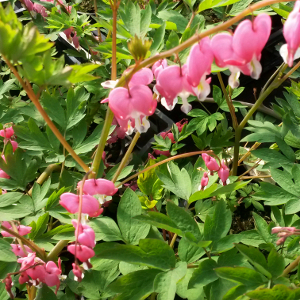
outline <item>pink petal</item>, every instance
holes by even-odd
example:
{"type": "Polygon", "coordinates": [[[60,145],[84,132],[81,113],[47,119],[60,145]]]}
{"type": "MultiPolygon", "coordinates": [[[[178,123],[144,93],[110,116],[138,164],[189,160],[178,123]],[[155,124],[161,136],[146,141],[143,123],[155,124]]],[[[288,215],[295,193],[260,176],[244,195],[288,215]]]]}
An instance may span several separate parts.
{"type": "MultiPolygon", "coordinates": [[[[118,190],[115,186],[113,182],[105,179],[100,178],[102,179],[89,179],[84,182],[83,191],[84,194],[93,195],[99,194],[102,195],[113,196],[118,190]]],[[[80,181],[77,186],[78,190],[81,187],[82,181],[80,181]]]]}
{"type": "Polygon", "coordinates": [[[129,83],[129,86],[130,88],[134,86],[135,85],[140,85],[138,84],[145,85],[149,85],[153,80],[153,74],[150,68],[142,68],[142,69],[135,73],[132,77],[129,83]]]}

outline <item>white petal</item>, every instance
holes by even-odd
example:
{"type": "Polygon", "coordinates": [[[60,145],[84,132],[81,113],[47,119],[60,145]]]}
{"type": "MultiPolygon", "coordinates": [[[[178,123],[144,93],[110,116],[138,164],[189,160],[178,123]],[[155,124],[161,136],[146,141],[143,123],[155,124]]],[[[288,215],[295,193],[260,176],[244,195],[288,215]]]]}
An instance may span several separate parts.
{"type": "Polygon", "coordinates": [[[110,80],[106,81],[101,83],[101,84],[103,88],[107,89],[111,89],[115,88],[116,84],[117,84],[118,80],[110,80]]]}
{"type": "Polygon", "coordinates": [[[166,109],[170,111],[173,110],[173,109],[177,103],[178,102],[178,98],[176,96],[173,100],[173,101],[172,105],[168,105],[164,97],[162,98],[161,99],[161,103],[166,109]]]}
{"type": "Polygon", "coordinates": [[[129,119],[128,121],[126,134],[129,135],[131,135],[133,133],[134,129],[131,124],[131,122],[129,119]]]}
{"type": "Polygon", "coordinates": [[[185,113],[185,114],[189,114],[187,113],[192,109],[192,105],[189,104],[187,100],[188,96],[186,95],[181,95],[182,101],[183,103],[181,107],[181,111],[185,113]]]}
{"type": "Polygon", "coordinates": [[[287,44],[283,44],[280,49],[279,52],[283,59],[285,63],[287,63],[288,55],[288,51],[287,44]]]}
{"type": "Polygon", "coordinates": [[[252,60],[249,65],[250,67],[250,76],[254,79],[258,80],[262,71],[262,67],[260,63],[255,56],[254,56],[252,60]]]}
{"type": "Polygon", "coordinates": [[[136,118],[135,119],[135,128],[136,128],[138,132],[143,133],[147,131],[150,127],[150,124],[145,115],[142,120],[142,121],[141,123],[140,117],[136,118]]]}
{"type": "Polygon", "coordinates": [[[240,71],[236,68],[230,68],[231,74],[229,77],[229,81],[228,83],[230,87],[234,89],[238,87],[239,85],[239,81],[240,71]]]}

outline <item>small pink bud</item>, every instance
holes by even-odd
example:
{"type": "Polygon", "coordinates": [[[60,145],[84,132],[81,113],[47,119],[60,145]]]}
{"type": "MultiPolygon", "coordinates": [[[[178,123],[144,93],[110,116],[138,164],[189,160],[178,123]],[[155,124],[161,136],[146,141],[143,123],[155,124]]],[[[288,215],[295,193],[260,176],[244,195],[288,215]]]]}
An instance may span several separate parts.
{"type": "MultiPolygon", "coordinates": [[[[92,258],[95,254],[95,252],[90,248],[84,245],[77,245],[76,250],[76,255],[78,259],[82,262],[84,262],[88,261],[88,259],[92,258]]],[[[75,255],[75,244],[72,244],[67,247],[68,251],[74,255],[75,255]]]]}
{"type": "Polygon", "coordinates": [[[27,271],[23,271],[23,273],[22,271],[19,278],[19,282],[20,284],[24,284],[28,282],[29,281],[29,277],[27,273],[25,272],[27,271]]]}
{"type": "Polygon", "coordinates": [[[13,294],[11,289],[13,285],[13,283],[10,275],[9,275],[4,279],[5,287],[5,288],[11,299],[14,299],[15,298],[14,294],[13,294]]]}
{"type": "Polygon", "coordinates": [[[11,146],[12,144],[13,152],[15,152],[15,151],[18,147],[18,143],[16,141],[10,140],[11,146]]]}
{"type": "Polygon", "coordinates": [[[160,60],[154,63],[152,67],[152,71],[155,77],[156,78],[157,78],[159,74],[163,69],[167,68],[168,64],[166,59],[161,59],[163,60],[160,60]]]}
{"type": "Polygon", "coordinates": [[[218,171],[220,167],[219,166],[215,159],[215,158],[212,157],[205,153],[202,153],[202,157],[204,161],[206,166],[211,172],[216,171],[218,171]]]}
{"type": "Polygon", "coordinates": [[[183,121],[178,122],[175,124],[178,128],[178,131],[181,132],[184,126],[184,125],[188,123],[188,120],[186,119],[181,120],[183,121]]]}
{"type": "Polygon", "coordinates": [[[200,189],[200,190],[204,190],[204,187],[206,187],[209,181],[208,173],[206,172],[205,171],[201,180],[200,189]]]}
{"type": "Polygon", "coordinates": [[[224,186],[225,184],[226,186],[226,182],[229,176],[229,168],[225,165],[225,161],[223,159],[221,165],[221,166],[219,170],[218,171],[218,175],[221,180],[224,186]]]}
{"type": "Polygon", "coordinates": [[[280,245],[284,244],[284,243],[286,239],[286,237],[282,237],[276,241],[276,245],[280,245]]]}
{"type": "Polygon", "coordinates": [[[1,169],[0,170],[0,178],[4,178],[9,179],[10,177],[8,174],[1,169]]]}
{"type": "Polygon", "coordinates": [[[77,280],[75,281],[81,282],[82,278],[83,278],[82,276],[83,274],[80,267],[74,263],[72,263],[74,277],[75,275],[77,280]]]}
{"type": "MultiPolygon", "coordinates": [[[[28,226],[20,225],[15,227],[17,228],[19,234],[23,236],[28,234],[29,233],[30,233],[32,228],[28,226]]],[[[12,237],[14,236],[9,233],[3,230],[2,232],[1,230],[1,234],[4,236],[2,237],[12,237]]],[[[1,223],[3,224],[2,225],[8,228],[8,229],[12,229],[12,227],[10,223],[5,221],[1,223]]]]}

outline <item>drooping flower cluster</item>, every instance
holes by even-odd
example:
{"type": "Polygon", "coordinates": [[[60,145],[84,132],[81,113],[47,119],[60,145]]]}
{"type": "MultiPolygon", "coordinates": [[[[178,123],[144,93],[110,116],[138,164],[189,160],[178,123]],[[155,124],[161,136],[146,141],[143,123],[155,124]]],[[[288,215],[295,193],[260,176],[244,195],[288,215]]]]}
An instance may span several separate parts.
{"type": "Polygon", "coordinates": [[[4,144],[7,144],[9,141],[11,144],[13,149],[13,153],[18,147],[18,143],[15,140],[15,134],[12,126],[7,128],[4,127],[4,129],[0,130],[0,136],[4,138],[4,144]]]}
{"type": "MultiPolygon", "coordinates": [[[[118,191],[113,182],[105,179],[88,179],[83,182],[79,181],[77,188],[82,190],[82,203],[80,221],[82,222],[78,224],[77,220],[72,220],[72,223],[75,229],[75,235],[76,239],[75,243],[68,245],[68,251],[73,254],[76,258],[83,263],[84,268],[90,268],[91,266],[88,260],[96,254],[93,249],[95,245],[95,234],[93,229],[86,224],[88,217],[98,217],[103,211],[103,209],[110,200],[106,198],[112,196],[118,191]]],[[[73,214],[79,213],[80,196],[72,193],[65,193],[60,196],[60,204],[69,212],[73,214]]],[[[73,272],[76,280],[80,281],[82,278],[82,270],[80,266],[79,267],[76,262],[72,264],[73,268],[73,272]]]]}
{"type": "Polygon", "coordinates": [[[19,282],[20,284],[29,283],[35,286],[40,285],[38,284],[43,283],[51,287],[56,286],[56,293],[60,285],[61,273],[62,273],[61,266],[61,261],[59,257],[58,262],[58,267],[52,260],[46,263],[36,256],[36,253],[29,253],[27,256],[19,258],[17,261],[21,264],[19,282]]]}
{"type": "Polygon", "coordinates": [[[79,39],[77,35],[77,32],[73,29],[75,28],[71,27],[69,28],[65,30],[64,29],[64,33],[66,36],[67,40],[71,43],[73,42],[74,45],[76,49],[79,49],[80,48],[79,39]]]}
{"type": "MultiPolygon", "coordinates": [[[[15,227],[17,228],[18,234],[22,236],[26,235],[31,232],[32,228],[29,226],[19,225],[15,227]]],[[[11,223],[7,221],[3,221],[2,224],[4,226],[9,229],[13,230],[11,223]]],[[[1,233],[3,237],[14,237],[11,234],[3,230],[2,229],[1,233]]]]}
{"type": "MultiPolygon", "coordinates": [[[[179,96],[182,101],[181,110],[186,114],[190,111],[192,107],[188,102],[188,97],[191,95],[197,96],[199,101],[204,100],[210,92],[210,84],[211,78],[207,77],[211,72],[211,66],[214,61],[220,68],[227,67],[232,73],[229,79],[229,84],[232,88],[236,88],[239,84],[238,80],[240,72],[253,78],[258,80],[262,69],[260,64],[261,52],[266,44],[271,32],[271,19],[269,15],[261,13],[253,21],[245,20],[240,23],[233,34],[225,33],[216,34],[212,39],[205,37],[192,47],[186,62],[183,66],[179,65],[174,65],[168,66],[166,59],[158,60],[152,67],[153,75],[150,70],[146,68],[142,69],[133,75],[132,79],[128,83],[128,87],[119,87],[111,91],[108,98],[101,102],[109,102],[109,106],[113,112],[119,124],[128,134],[132,133],[134,128],[140,132],[144,132],[149,128],[149,123],[146,117],[153,114],[156,107],[156,102],[153,98],[151,90],[146,86],[152,82],[154,73],[156,84],[153,89],[156,94],[161,97],[161,103],[167,110],[172,110],[178,101],[179,96]]],[[[109,81],[101,84],[108,88],[114,88],[116,82],[109,81]]]]}
{"type": "Polygon", "coordinates": [[[199,190],[204,190],[205,188],[208,184],[210,175],[214,175],[214,172],[217,172],[221,182],[223,186],[228,185],[229,169],[226,165],[224,160],[221,161],[221,165],[218,164],[215,158],[205,153],[202,153],[202,157],[206,166],[208,170],[208,172],[204,172],[201,182],[199,186],[199,190]]]}
{"type": "Polygon", "coordinates": [[[295,227],[273,227],[271,233],[273,234],[277,234],[277,235],[279,238],[276,243],[277,245],[281,245],[284,244],[285,240],[290,236],[295,235],[300,235],[300,229],[296,229],[295,227]]]}
{"type": "Polygon", "coordinates": [[[280,49],[280,53],[283,58],[284,62],[288,64],[291,68],[292,67],[294,59],[296,59],[300,57],[300,48],[299,50],[300,42],[300,37],[299,33],[300,27],[300,0],[297,0],[292,11],[289,15],[283,27],[283,34],[285,39],[287,43],[283,45],[280,49]]]}

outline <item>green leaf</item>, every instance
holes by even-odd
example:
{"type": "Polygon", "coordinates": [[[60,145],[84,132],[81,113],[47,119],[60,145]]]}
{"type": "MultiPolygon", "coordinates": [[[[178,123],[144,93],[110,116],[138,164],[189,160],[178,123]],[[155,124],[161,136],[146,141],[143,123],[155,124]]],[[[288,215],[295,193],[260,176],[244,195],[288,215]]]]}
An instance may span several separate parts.
{"type": "Polygon", "coordinates": [[[111,247],[103,252],[99,253],[98,257],[103,258],[126,262],[136,264],[145,265],[150,267],[157,268],[163,270],[168,270],[175,267],[175,256],[173,250],[164,242],[160,240],[154,239],[144,239],[139,241],[139,246],[115,244],[111,247]]]}
{"type": "Polygon", "coordinates": [[[137,220],[132,217],[134,217],[142,214],[142,209],[140,201],[137,195],[129,188],[128,188],[123,195],[119,204],[117,214],[118,223],[123,237],[126,243],[133,244],[138,244],[140,240],[146,237],[150,229],[150,224],[142,224],[137,220]]]}
{"type": "Polygon", "coordinates": [[[5,207],[10,205],[20,200],[23,195],[22,193],[14,192],[8,192],[8,193],[0,195],[0,207],[5,207]]]}
{"type": "Polygon", "coordinates": [[[131,35],[133,36],[137,35],[139,37],[141,33],[140,30],[141,19],[139,6],[136,2],[136,4],[131,1],[129,1],[125,7],[124,11],[120,10],[119,12],[126,28],[127,28],[131,35]]]}
{"type": "MultiPolygon", "coordinates": [[[[176,29],[174,30],[180,31],[178,32],[183,33],[187,27],[188,21],[184,16],[177,11],[175,10],[162,10],[164,11],[160,11],[157,16],[165,21],[168,21],[176,24],[176,29]]],[[[167,41],[166,45],[169,50],[171,48],[168,48],[168,43],[167,41]]],[[[173,32],[171,32],[170,37],[172,33],[173,32]]]]}
{"type": "Polygon", "coordinates": [[[97,218],[92,220],[89,224],[89,225],[94,229],[96,237],[96,241],[103,240],[107,242],[112,241],[117,241],[122,240],[122,236],[120,231],[117,225],[113,219],[104,216],[104,217],[97,218]]]}
{"type": "Polygon", "coordinates": [[[145,299],[145,297],[154,291],[154,279],[161,271],[153,269],[144,270],[133,272],[121,277],[116,281],[109,285],[108,289],[116,293],[121,294],[114,299],[116,300],[136,300],[145,299]]]}
{"type": "Polygon", "coordinates": [[[166,24],[164,23],[157,29],[156,29],[150,49],[151,53],[151,55],[155,55],[160,47],[160,46],[163,42],[165,34],[165,32],[166,24]]]}
{"type": "Polygon", "coordinates": [[[280,166],[283,164],[292,164],[292,162],[287,158],[280,153],[278,151],[266,148],[261,148],[263,149],[259,149],[252,151],[252,154],[259,158],[263,160],[279,166],[280,166]]]}
{"type": "Polygon", "coordinates": [[[36,223],[36,226],[33,232],[33,229],[29,235],[29,238],[33,240],[34,240],[43,234],[47,228],[49,219],[49,214],[48,212],[39,217],[36,223]]]}
{"type": "MultiPolygon", "coordinates": [[[[10,221],[16,219],[22,218],[32,213],[32,210],[27,206],[29,205],[25,203],[21,203],[17,205],[12,205],[2,208],[1,207],[0,221],[10,221]]],[[[27,199],[31,199],[30,198],[29,196],[22,196],[27,197],[27,199]]]]}
{"type": "Polygon", "coordinates": [[[12,249],[9,243],[7,242],[2,238],[0,240],[0,261],[9,262],[14,262],[18,259],[17,258],[14,253],[13,253],[11,249],[12,249]]]}
{"type": "Polygon", "coordinates": [[[74,65],[70,66],[72,71],[68,77],[67,77],[69,81],[73,84],[81,82],[91,81],[97,79],[97,77],[87,73],[91,72],[96,69],[100,67],[100,65],[96,64],[91,64],[85,63],[87,64],[74,65]]]}
{"type": "Polygon", "coordinates": [[[178,262],[175,269],[171,270],[167,272],[164,272],[157,275],[154,281],[154,291],[158,293],[157,300],[173,300],[175,296],[176,290],[176,283],[183,277],[184,277],[187,271],[187,264],[184,262],[178,262]]]}
{"type": "MultiPolygon", "coordinates": [[[[270,300],[268,299],[277,300],[294,300],[295,298],[295,290],[289,289],[287,286],[279,284],[275,286],[271,289],[263,289],[252,291],[245,294],[253,299],[262,300],[270,300]]],[[[297,289],[297,291],[300,290],[300,289],[297,289]]]]}
{"type": "Polygon", "coordinates": [[[283,256],[274,249],[272,249],[268,256],[268,268],[273,278],[276,278],[280,276],[284,270],[285,268],[285,260],[283,256]]]}
{"type": "Polygon", "coordinates": [[[205,253],[204,249],[195,245],[188,240],[184,237],[179,241],[178,252],[179,258],[183,261],[190,263],[195,261],[202,257],[205,253]]]}
{"type": "Polygon", "coordinates": [[[187,233],[191,233],[196,239],[197,240],[201,239],[201,234],[198,226],[197,223],[187,211],[183,208],[178,207],[174,202],[170,201],[168,201],[166,206],[168,215],[171,219],[182,232],[187,233]]]}
{"type": "Polygon", "coordinates": [[[145,222],[149,224],[169,231],[177,234],[180,236],[184,235],[183,234],[181,230],[178,227],[171,219],[171,218],[164,214],[156,212],[149,211],[147,215],[140,215],[133,218],[142,222],[145,222]]]}
{"type": "Polygon", "coordinates": [[[191,197],[190,197],[188,202],[191,203],[198,200],[205,199],[211,197],[212,193],[213,193],[217,190],[218,186],[218,184],[214,183],[214,184],[202,191],[195,192],[191,197]]]}
{"type": "Polygon", "coordinates": [[[188,173],[184,168],[180,170],[178,166],[175,163],[171,162],[167,165],[166,171],[164,168],[164,173],[162,173],[162,169],[161,167],[157,173],[157,174],[159,178],[164,184],[165,188],[169,190],[179,197],[188,200],[190,196],[191,192],[191,181],[190,177],[188,173]]]}
{"type": "Polygon", "coordinates": [[[278,146],[281,151],[290,161],[295,162],[296,158],[296,156],[294,152],[290,146],[286,144],[287,143],[283,140],[277,137],[276,138],[276,142],[278,146]]]}
{"type": "Polygon", "coordinates": [[[36,300],[46,300],[44,299],[51,300],[56,300],[57,298],[55,294],[47,285],[43,284],[41,288],[39,289],[38,290],[37,295],[35,299],[36,300]]]}
{"type": "Polygon", "coordinates": [[[272,276],[268,269],[268,266],[265,258],[263,254],[256,248],[252,247],[248,247],[244,245],[238,244],[240,245],[236,245],[236,247],[256,269],[264,275],[271,279],[272,276]]]}
{"type": "Polygon", "coordinates": [[[179,45],[180,41],[179,42],[179,38],[175,31],[171,31],[171,32],[168,39],[166,43],[166,47],[168,50],[173,48],[179,45]]]}
{"type": "Polygon", "coordinates": [[[261,276],[260,273],[256,272],[255,270],[243,267],[222,267],[220,268],[216,268],[215,271],[219,277],[235,282],[244,284],[244,285],[255,288],[261,285],[265,282],[266,282],[266,279],[261,276]]]}
{"type": "Polygon", "coordinates": [[[257,230],[260,235],[265,241],[267,243],[271,243],[272,241],[272,239],[268,225],[264,219],[260,216],[254,212],[253,213],[253,217],[255,222],[255,226],[257,230]]]}
{"type": "Polygon", "coordinates": [[[211,259],[207,259],[205,260],[204,260],[200,263],[198,268],[194,271],[189,283],[188,287],[191,288],[195,288],[199,286],[203,287],[214,281],[218,279],[218,277],[214,269],[217,267],[217,263],[213,260],[211,259]]]}
{"type": "Polygon", "coordinates": [[[231,226],[232,220],[231,211],[226,207],[226,203],[223,199],[217,203],[212,219],[210,216],[207,216],[204,225],[204,239],[207,240],[211,240],[215,243],[221,239],[221,238],[226,236],[231,226]]]}
{"type": "Polygon", "coordinates": [[[150,22],[151,24],[151,19],[152,11],[151,6],[148,4],[141,12],[140,32],[140,37],[144,37],[146,35],[149,28],[150,22]]]}
{"type": "Polygon", "coordinates": [[[248,184],[251,180],[249,181],[240,181],[229,184],[220,188],[216,190],[210,195],[211,197],[223,194],[230,193],[234,191],[242,188],[248,184]]]}

